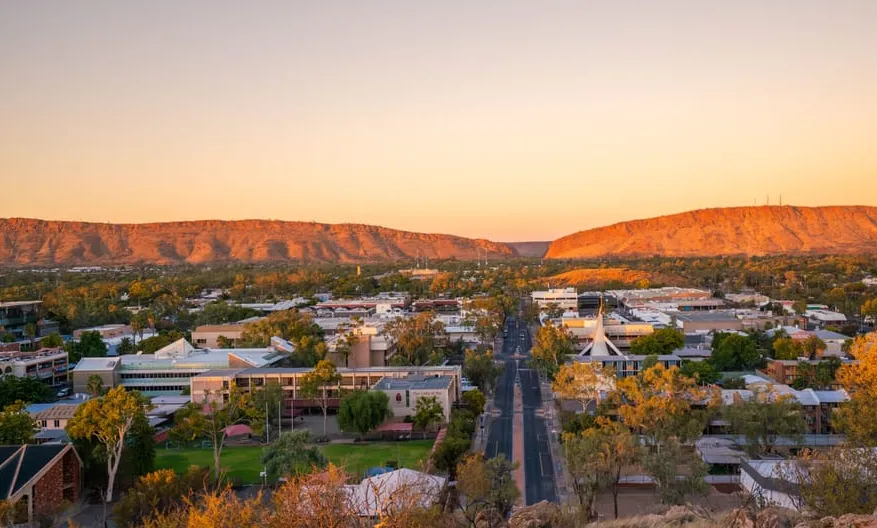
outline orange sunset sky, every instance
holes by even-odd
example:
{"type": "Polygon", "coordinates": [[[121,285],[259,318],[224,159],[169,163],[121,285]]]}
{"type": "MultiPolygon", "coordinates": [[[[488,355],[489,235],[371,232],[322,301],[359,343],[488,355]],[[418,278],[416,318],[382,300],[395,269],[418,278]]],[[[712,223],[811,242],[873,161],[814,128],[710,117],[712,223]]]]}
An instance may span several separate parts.
{"type": "Polygon", "coordinates": [[[0,216],[119,222],[253,218],[378,224],[407,230],[441,232],[503,240],[545,240],[606,223],[706,207],[763,204],[767,195],[798,205],[877,204],[877,1],[751,0],[725,1],[379,1],[72,1],[8,0],[0,4],[0,216]]]}

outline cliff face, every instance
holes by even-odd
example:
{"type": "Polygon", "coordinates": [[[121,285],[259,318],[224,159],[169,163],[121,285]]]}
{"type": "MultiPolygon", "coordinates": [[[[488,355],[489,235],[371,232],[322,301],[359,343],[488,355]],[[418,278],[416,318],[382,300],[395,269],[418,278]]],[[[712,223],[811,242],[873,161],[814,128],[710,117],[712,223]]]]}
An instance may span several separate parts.
{"type": "Polygon", "coordinates": [[[0,265],[84,265],[149,263],[160,264],[226,262],[234,261],[249,262],[292,261],[353,263],[400,260],[419,256],[435,259],[477,259],[479,251],[482,258],[500,258],[517,256],[509,245],[478,239],[470,239],[449,235],[416,233],[358,224],[327,224],[255,220],[233,221],[202,221],[136,224],[110,224],[14,219],[0,219],[0,265]]]}
{"type": "Polygon", "coordinates": [[[636,221],[625,222],[580,232],[558,239],[551,244],[545,256],[558,259],[575,258],[661,256],[679,257],[694,256],[797,254],[848,254],[877,252],[877,208],[860,206],[815,207],[763,206],[749,207],[706,209],[636,221]]]}

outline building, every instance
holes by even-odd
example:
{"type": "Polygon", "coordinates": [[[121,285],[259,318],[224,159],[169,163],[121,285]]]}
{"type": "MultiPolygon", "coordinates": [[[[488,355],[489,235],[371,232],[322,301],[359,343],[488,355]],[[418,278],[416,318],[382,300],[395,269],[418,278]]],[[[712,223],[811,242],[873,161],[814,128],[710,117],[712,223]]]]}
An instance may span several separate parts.
{"type": "Polygon", "coordinates": [[[809,306],[808,309],[804,314],[812,324],[820,328],[826,325],[840,325],[846,323],[847,319],[845,315],[841,313],[832,311],[825,309],[809,309],[809,306]]]}
{"type": "Polygon", "coordinates": [[[398,309],[403,310],[407,308],[410,303],[410,294],[403,292],[382,292],[377,295],[372,297],[364,297],[356,299],[333,299],[319,302],[314,307],[315,310],[329,310],[336,313],[339,309],[346,310],[356,310],[360,309],[369,310],[374,310],[378,313],[382,313],[380,308],[398,309]]]}
{"type": "Polygon", "coordinates": [[[135,335],[134,331],[129,325],[121,324],[109,324],[100,326],[74,330],[73,335],[75,340],[79,340],[84,332],[98,332],[107,347],[107,355],[113,356],[118,354],[118,347],[126,338],[133,344],[137,342],[141,339],[145,339],[157,335],[156,330],[149,328],[144,328],[139,335],[135,335]]]}
{"type": "MultiPolygon", "coordinates": [[[[614,369],[617,378],[636,376],[643,370],[643,363],[651,356],[639,355],[613,355],[591,356],[583,356],[579,355],[572,358],[573,361],[580,362],[599,362],[605,367],[609,367],[614,369]]],[[[665,368],[680,367],[683,359],[675,355],[661,355],[656,358],[658,364],[662,364],[665,368]]]]}
{"type": "Polygon", "coordinates": [[[373,386],[371,390],[379,390],[385,392],[388,396],[394,419],[400,420],[414,415],[417,400],[421,398],[435,397],[442,407],[445,422],[449,421],[452,404],[455,399],[453,388],[453,379],[447,376],[437,375],[411,374],[402,378],[385,377],[373,386]]]}
{"type": "Polygon", "coordinates": [[[601,313],[597,318],[563,318],[558,322],[571,333],[577,343],[577,347],[584,351],[588,351],[592,345],[596,335],[602,332],[608,345],[618,354],[629,349],[633,339],[653,333],[654,329],[653,324],[637,322],[623,322],[610,318],[604,318],[601,313]]]}
{"type": "Polygon", "coordinates": [[[190,387],[189,378],[210,370],[232,368],[263,367],[275,364],[283,360],[293,349],[289,343],[279,338],[272,338],[272,344],[265,348],[241,349],[196,349],[183,338],[151,354],[140,354],[101,358],[83,358],[73,371],[74,393],[86,393],[90,376],[95,375],[101,377],[105,389],[120,385],[152,395],[169,395],[178,394],[190,387]]]}
{"type": "Polygon", "coordinates": [[[41,430],[35,435],[35,440],[40,444],[52,442],[56,443],[63,442],[65,443],[70,442],[65,430],[68,422],[72,419],[81,402],[65,403],[57,402],[59,403],[37,404],[29,404],[26,409],[29,415],[36,421],[41,430]]]}
{"type": "Polygon", "coordinates": [[[14,520],[16,524],[25,524],[32,525],[37,520],[58,513],[65,503],[76,503],[79,499],[82,486],[82,462],[71,444],[45,444],[41,445],[0,446],[0,493],[0,499],[12,504],[25,501],[26,507],[21,508],[19,517],[14,520]]]}
{"type": "Polygon", "coordinates": [[[709,298],[711,299],[699,299],[681,300],[677,302],[677,310],[681,312],[693,312],[712,311],[722,309],[725,307],[725,302],[721,299],[709,298]]]}
{"type": "Polygon", "coordinates": [[[803,507],[800,497],[799,487],[796,476],[796,472],[790,462],[785,460],[741,460],[740,465],[740,486],[760,504],[775,506],[801,511],[803,507]]]}
{"type": "Polygon", "coordinates": [[[546,310],[550,307],[554,306],[563,311],[578,311],[578,294],[576,288],[564,288],[562,289],[550,289],[546,291],[535,291],[531,293],[531,297],[534,304],[542,311],[546,310]]]}
{"type": "Polygon", "coordinates": [[[191,336],[192,342],[196,347],[203,348],[220,348],[219,338],[222,337],[229,341],[233,348],[240,342],[244,329],[244,324],[218,324],[216,325],[203,325],[199,326],[193,331],[191,336]]]}
{"type": "Polygon", "coordinates": [[[665,287],[656,288],[629,290],[611,290],[607,292],[618,300],[619,307],[628,310],[635,308],[645,308],[661,306],[665,309],[676,309],[680,302],[711,299],[713,295],[709,291],[691,288],[665,287]]]}
{"type": "Polygon", "coordinates": [[[18,377],[30,377],[38,379],[51,386],[65,385],[68,380],[68,353],[61,348],[45,348],[31,352],[0,352],[0,372],[4,375],[12,375],[18,377]]]}
{"type": "Polygon", "coordinates": [[[715,331],[739,331],[743,330],[743,322],[731,311],[707,311],[703,312],[690,312],[673,314],[675,317],[677,325],[682,332],[686,334],[715,331]]]}
{"type": "MultiPolygon", "coordinates": [[[[826,362],[826,360],[820,359],[811,360],[806,358],[791,360],[767,359],[765,367],[758,371],[778,383],[785,384],[792,384],[799,376],[798,368],[800,364],[804,363],[815,367],[826,362]]],[[[844,362],[836,363],[838,366],[844,362]]],[[[847,359],[846,363],[850,363],[847,359]]],[[[837,362],[837,359],[832,360],[837,362]]]]}
{"type": "MultiPolygon", "coordinates": [[[[297,410],[317,407],[317,402],[302,395],[300,391],[302,377],[314,369],[308,368],[248,368],[246,369],[218,369],[198,374],[190,379],[192,401],[196,403],[213,402],[227,399],[231,387],[235,386],[245,391],[257,390],[269,383],[279,383],[283,390],[283,416],[291,416],[297,410]]],[[[405,378],[409,376],[444,376],[450,379],[449,397],[451,407],[461,399],[461,366],[427,366],[423,367],[399,366],[395,367],[337,368],[341,378],[340,384],[327,390],[330,408],[337,409],[340,402],[340,391],[345,390],[370,390],[379,382],[386,378],[405,378]]]]}
{"type": "MultiPolygon", "coordinates": [[[[5,333],[10,333],[17,339],[23,339],[26,337],[25,332],[25,327],[29,324],[37,325],[40,320],[40,309],[43,301],[10,301],[8,302],[0,302],[0,334],[5,333]]],[[[39,332],[40,328],[37,328],[38,332],[36,337],[41,337],[50,333],[52,331],[39,332]]],[[[57,331],[57,324],[56,327],[53,331],[57,331]]]]}

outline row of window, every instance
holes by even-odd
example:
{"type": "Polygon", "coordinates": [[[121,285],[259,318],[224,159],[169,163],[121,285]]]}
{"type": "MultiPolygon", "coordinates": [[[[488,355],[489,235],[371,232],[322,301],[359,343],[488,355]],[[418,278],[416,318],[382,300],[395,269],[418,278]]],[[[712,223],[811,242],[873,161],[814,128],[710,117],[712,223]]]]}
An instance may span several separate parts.
{"type": "Polygon", "coordinates": [[[193,372],[162,372],[158,373],[152,372],[154,373],[121,373],[121,379],[148,379],[181,378],[190,378],[195,376],[199,373],[193,372]]]}

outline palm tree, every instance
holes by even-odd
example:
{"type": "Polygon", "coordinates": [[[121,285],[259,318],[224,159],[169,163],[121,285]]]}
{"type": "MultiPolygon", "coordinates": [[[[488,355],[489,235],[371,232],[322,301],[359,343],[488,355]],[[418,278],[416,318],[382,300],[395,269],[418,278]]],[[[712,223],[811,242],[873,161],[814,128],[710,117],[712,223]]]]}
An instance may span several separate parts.
{"type": "Polygon", "coordinates": [[[36,325],[32,323],[28,323],[24,328],[24,332],[25,336],[29,339],[31,347],[32,349],[34,346],[35,339],[37,332],[36,325]]]}

